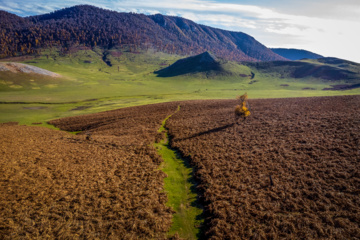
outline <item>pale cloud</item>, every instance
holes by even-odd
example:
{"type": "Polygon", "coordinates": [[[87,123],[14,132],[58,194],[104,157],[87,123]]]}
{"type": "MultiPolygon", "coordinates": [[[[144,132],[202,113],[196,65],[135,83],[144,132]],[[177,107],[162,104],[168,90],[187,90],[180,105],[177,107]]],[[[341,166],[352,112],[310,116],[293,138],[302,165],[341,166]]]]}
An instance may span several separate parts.
{"type": "Polygon", "coordinates": [[[220,14],[206,14],[198,13],[178,12],[178,14],[177,15],[187,19],[189,19],[195,22],[200,23],[204,23],[211,26],[222,26],[222,27],[226,26],[228,30],[235,30],[239,31],[240,28],[256,29],[257,28],[256,23],[256,21],[234,16],[232,15],[220,14]]]}
{"type": "Polygon", "coordinates": [[[292,47],[310,50],[326,56],[334,56],[360,62],[360,58],[357,56],[356,49],[358,49],[357,43],[360,42],[360,35],[354,30],[359,28],[359,23],[350,20],[332,19],[324,19],[313,17],[286,15],[281,22],[285,23],[282,27],[278,25],[270,25],[264,30],[267,32],[280,35],[291,35],[296,36],[300,40],[295,44],[281,44],[283,45],[269,44],[275,47],[292,47]]]}
{"type": "Polygon", "coordinates": [[[12,7],[4,6],[0,6],[0,10],[2,10],[10,12],[16,14],[20,14],[24,12],[22,11],[12,7]]]}

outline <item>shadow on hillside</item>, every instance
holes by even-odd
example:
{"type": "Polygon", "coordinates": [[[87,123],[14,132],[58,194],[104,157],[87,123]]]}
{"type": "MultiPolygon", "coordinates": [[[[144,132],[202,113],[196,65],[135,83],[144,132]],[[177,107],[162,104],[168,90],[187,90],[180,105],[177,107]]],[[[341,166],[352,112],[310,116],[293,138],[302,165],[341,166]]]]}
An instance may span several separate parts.
{"type": "Polygon", "coordinates": [[[224,126],[215,128],[205,131],[194,134],[186,138],[174,140],[175,141],[179,141],[191,139],[197,137],[208,134],[218,132],[228,128],[234,126],[234,123],[230,123],[232,124],[228,124],[224,126]]]}
{"type": "Polygon", "coordinates": [[[219,63],[216,62],[207,64],[208,65],[202,64],[193,64],[184,62],[183,65],[180,61],[180,64],[172,65],[168,67],[154,72],[159,77],[165,77],[163,78],[169,77],[173,77],[183,75],[201,73],[208,73],[212,71],[215,72],[219,72],[219,73],[223,71],[219,63]]]}
{"type": "Polygon", "coordinates": [[[173,64],[163,69],[153,72],[159,77],[172,77],[182,75],[200,73],[207,73],[207,76],[211,72],[216,72],[220,73],[223,72],[220,62],[217,61],[216,57],[212,54],[208,52],[204,52],[204,53],[186,58],[181,59],[177,61],[173,64]]]}

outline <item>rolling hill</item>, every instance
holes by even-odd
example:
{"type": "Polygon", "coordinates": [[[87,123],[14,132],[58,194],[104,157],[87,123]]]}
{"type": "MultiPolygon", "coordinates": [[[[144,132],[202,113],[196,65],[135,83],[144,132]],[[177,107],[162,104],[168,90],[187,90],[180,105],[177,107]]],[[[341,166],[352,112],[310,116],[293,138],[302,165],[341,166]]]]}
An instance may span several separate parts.
{"type": "Polygon", "coordinates": [[[151,48],[171,54],[192,55],[201,53],[210,50],[218,56],[229,60],[244,61],[263,61],[286,60],[269,49],[245,33],[227,31],[198,24],[192,21],[178,17],[165,16],[158,14],[150,16],[132,13],[121,13],[86,5],[81,5],[60,10],[47,14],[22,18],[4,11],[0,12],[1,23],[7,23],[1,28],[0,37],[0,58],[32,54],[39,54],[42,50],[56,46],[61,48],[62,53],[68,53],[73,46],[100,47],[111,50],[114,46],[125,45],[130,46],[130,51],[136,52],[140,49],[147,49],[151,48]]]}
{"type": "Polygon", "coordinates": [[[165,78],[181,76],[188,76],[192,78],[196,78],[203,79],[201,78],[216,79],[223,79],[224,76],[228,79],[236,79],[240,77],[251,78],[251,73],[250,68],[236,62],[226,60],[216,57],[213,53],[209,52],[205,52],[198,55],[193,56],[180,59],[174,63],[169,66],[154,72],[159,77],[165,77],[165,78]]]}
{"type": "Polygon", "coordinates": [[[210,52],[205,52],[195,56],[180,59],[170,66],[154,72],[160,77],[171,77],[183,75],[192,75],[201,73],[202,76],[211,77],[222,75],[246,77],[254,78],[254,72],[258,72],[267,75],[277,76],[279,78],[306,79],[310,78],[319,79],[323,81],[333,82],[344,81],[351,84],[358,84],[360,77],[360,64],[336,58],[321,58],[313,60],[306,59],[298,61],[282,61],[260,62],[245,62],[239,63],[231,62],[218,58],[210,52]]]}
{"type": "Polygon", "coordinates": [[[281,56],[290,60],[294,60],[309,59],[315,59],[322,58],[324,57],[320,55],[306,50],[295,49],[277,48],[271,48],[272,51],[281,56]]]}
{"type": "Polygon", "coordinates": [[[172,77],[181,75],[186,74],[190,74],[202,72],[208,72],[206,73],[215,72],[221,72],[224,70],[220,63],[217,59],[212,53],[208,52],[204,52],[204,53],[194,56],[178,60],[173,64],[165,68],[154,72],[160,77],[172,77]]]}
{"type": "Polygon", "coordinates": [[[255,68],[259,71],[264,72],[276,72],[280,74],[280,78],[290,77],[293,78],[298,79],[311,77],[329,81],[337,81],[344,80],[350,83],[358,82],[360,79],[360,64],[353,62],[336,58],[319,58],[321,59],[311,60],[306,59],[298,61],[281,61],[265,62],[251,63],[249,62],[244,64],[250,67],[255,68]]]}

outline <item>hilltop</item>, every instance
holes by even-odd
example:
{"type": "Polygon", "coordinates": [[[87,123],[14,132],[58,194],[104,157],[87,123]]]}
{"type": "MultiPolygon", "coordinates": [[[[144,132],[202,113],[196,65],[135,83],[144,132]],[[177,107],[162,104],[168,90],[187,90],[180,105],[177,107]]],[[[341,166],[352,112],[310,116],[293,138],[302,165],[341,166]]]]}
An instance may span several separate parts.
{"type": "Polygon", "coordinates": [[[177,61],[169,66],[154,72],[159,77],[165,77],[167,78],[181,76],[186,76],[192,78],[197,78],[201,79],[205,78],[212,79],[221,79],[223,80],[228,79],[239,80],[244,78],[248,79],[252,78],[253,74],[250,68],[240,63],[226,60],[215,56],[212,52],[205,52],[198,55],[184,58],[177,61]]]}
{"type": "Polygon", "coordinates": [[[24,18],[18,16],[14,14],[1,10],[0,11],[0,29],[4,31],[3,29],[12,29],[16,28],[18,29],[22,27],[28,23],[28,21],[24,18]]]}
{"type": "Polygon", "coordinates": [[[290,60],[294,60],[309,59],[314,59],[323,58],[323,56],[306,50],[299,49],[295,49],[277,48],[271,48],[272,51],[277,54],[285,58],[290,60]]]}
{"type": "Polygon", "coordinates": [[[61,52],[66,53],[74,46],[99,47],[110,49],[116,46],[126,45],[130,47],[130,51],[136,52],[140,49],[147,49],[152,48],[166,53],[184,55],[194,55],[210,50],[218,56],[228,60],[245,61],[263,61],[286,60],[269,49],[249,35],[241,32],[235,32],[218,29],[198,24],[190,20],[179,17],[166,16],[159,14],[148,16],[143,14],[127,13],[121,13],[87,5],[80,5],[41,15],[22,18],[4,11],[0,12],[1,23],[8,23],[1,29],[0,40],[0,58],[33,54],[39,54],[44,48],[61,47],[61,52]]]}
{"type": "Polygon", "coordinates": [[[221,65],[221,64],[213,54],[209,52],[204,52],[204,53],[194,56],[181,59],[177,61],[173,64],[165,68],[154,72],[160,77],[172,77],[186,74],[190,74],[210,72],[223,72],[224,70],[221,65]]]}

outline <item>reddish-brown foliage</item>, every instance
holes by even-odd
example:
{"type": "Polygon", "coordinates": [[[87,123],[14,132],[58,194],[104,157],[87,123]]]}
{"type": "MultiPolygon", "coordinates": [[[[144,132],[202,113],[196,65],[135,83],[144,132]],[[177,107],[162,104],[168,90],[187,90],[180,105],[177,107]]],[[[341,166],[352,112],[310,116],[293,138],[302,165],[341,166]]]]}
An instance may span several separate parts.
{"type": "Polygon", "coordinates": [[[181,109],[167,121],[167,127],[173,138],[171,144],[187,157],[195,168],[195,172],[205,211],[205,237],[209,239],[355,239],[360,238],[360,202],[359,195],[360,183],[359,164],[360,96],[250,100],[251,114],[246,121],[238,125],[234,124],[233,111],[236,100],[198,101],[159,104],[124,109],[51,121],[56,126],[69,131],[83,131],[82,135],[77,136],[62,132],[36,127],[18,126],[14,123],[0,124],[0,192],[0,235],[6,239],[27,238],[113,238],[128,239],[164,237],[171,224],[171,210],[165,206],[166,196],[162,191],[164,174],[158,170],[160,159],[150,144],[162,137],[156,132],[162,121],[181,104],[181,109]]]}
{"type": "Polygon", "coordinates": [[[172,146],[179,149],[185,157],[189,157],[195,170],[206,211],[206,237],[212,239],[347,239],[360,239],[360,200],[359,196],[360,182],[359,164],[360,156],[359,146],[360,132],[360,96],[339,97],[251,100],[252,115],[239,126],[234,124],[233,109],[236,104],[236,100],[186,102],[181,104],[181,110],[168,120],[167,126],[172,137],[172,146]]]}
{"type": "Polygon", "coordinates": [[[155,141],[155,136],[162,121],[176,109],[176,104],[160,104],[143,107],[139,107],[52,121],[62,128],[75,131],[80,130],[88,130],[82,135],[75,136],[68,133],[39,127],[18,126],[14,123],[0,124],[0,227],[0,239],[33,239],[38,238],[61,239],[162,239],[170,227],[172,211],[165,204],[167,198],[162,189],[165,175],[158,167],[161,161],[151,143],[155,141]]]}
{"type": "Polygon", "coordinates": [[[154,142],[157,134],[157,131],[161,125],[162,121],[176,110],[178,103],[174,102],[172,103],[166,103],[142,106],[128,108],[98,113],[96,114],[84,115],[59,119],[51,121],[49,122],[62,130],[71,131],[83,131],[83,134],[90,134],[115,137],[117,141],[117,145],[148,145],[154,142]]]}
{"type": "Polygon", "coordinates": [[[262,61],[287,60],[276,54],[250,36],[244,33],[227,31],[197,24],[184,18],[167,16],[159,14],[148,16],[143,14],[127,13],[120,13],[86,5],[81,5],[59,10],[48,14],[22,18],[0,10],[0,58],[33,54],[38,54],[44,48],[59,47],[62,53],[71,53],[71,48],[78,46],[94,47],[98,46],[107,49],[117,46],[126,45],[131,52],[138,53],[140,48],[148,49],[149,47],[172,54],[190,55],[197,54],[210,50],[218,56],[229,60],[244,61],[262,61]]]}

